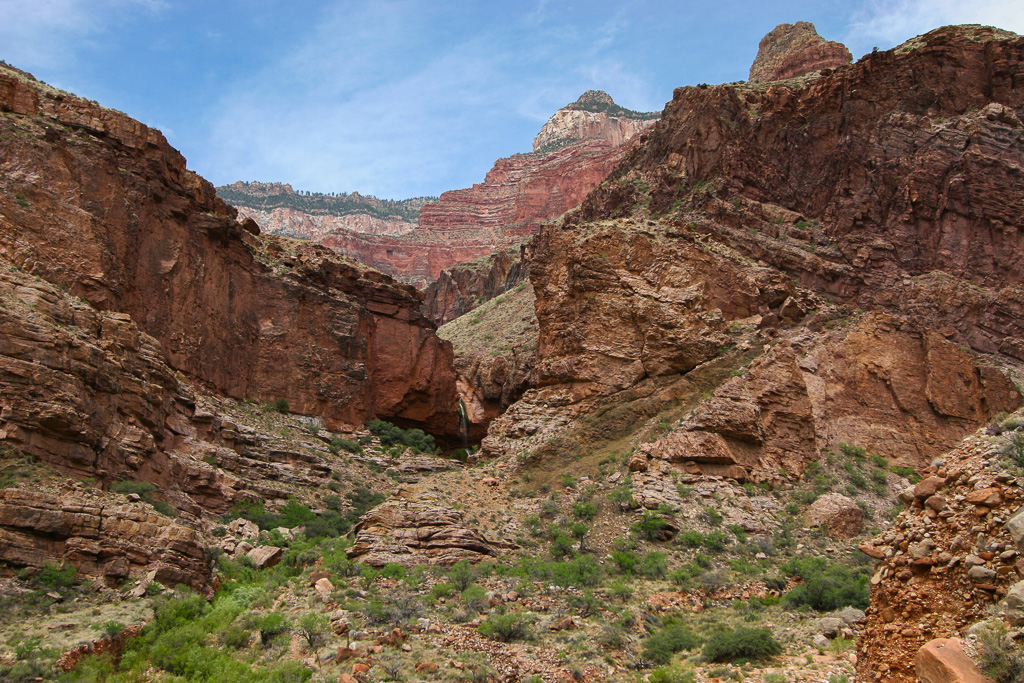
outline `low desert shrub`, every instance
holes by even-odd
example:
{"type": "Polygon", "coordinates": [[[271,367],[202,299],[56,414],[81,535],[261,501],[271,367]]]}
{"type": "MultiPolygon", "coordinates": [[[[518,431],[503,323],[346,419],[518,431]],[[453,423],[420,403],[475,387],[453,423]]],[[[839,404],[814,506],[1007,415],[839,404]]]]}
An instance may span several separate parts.
{"type": "Polygon", "coordinates": [[[710,636],[702,651],[704,658],[711,662],[758,661],[763,661],[782,653],[782,647],[774,637],[770,629],[766,628],[749,628],[740,626],[735,629],[719,631],[710,636]]]}

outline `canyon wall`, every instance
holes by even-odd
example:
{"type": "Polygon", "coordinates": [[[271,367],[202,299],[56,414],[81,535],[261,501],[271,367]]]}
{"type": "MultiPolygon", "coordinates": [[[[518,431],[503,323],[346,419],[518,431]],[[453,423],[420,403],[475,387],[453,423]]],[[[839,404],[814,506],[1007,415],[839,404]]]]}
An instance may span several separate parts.
{"type": "Polygon", "coordinates": [[[371,417],[385,417],[444,433],[457,433],[452,347],[436,338],[433,325],[419,314],[420,298],[414,290],[339,257],[326,248],[260,237],[256,223],[235,221],[236,211],[217,198],[212,185],[185,168],[185,160],[159,133],[126,116],[48,87],[16,69],[0,69],[0,259],[77,294],[98,309],[127,313],[141,329],[159,341],[170,365],[230,396],[287,400],[294,411],[321,415],[338,422],[359,423],[371,417]]]}

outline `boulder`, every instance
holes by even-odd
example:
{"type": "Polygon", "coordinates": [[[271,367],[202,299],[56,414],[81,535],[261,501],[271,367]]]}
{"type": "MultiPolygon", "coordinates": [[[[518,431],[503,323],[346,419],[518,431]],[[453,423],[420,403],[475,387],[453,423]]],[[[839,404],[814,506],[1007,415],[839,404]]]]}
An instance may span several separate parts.
{"type": "Polygon", "coordinates": [[[1005,601],[1005,616],[1012,626],[1024,626],[1024,580],[1013,585],[1008,592],[1005,601]]]}
{"type": "Polygon", "coordinates": [[[284,553],[284,549],[276,546],[257,546],[247,551],[246,555],[252,559],[257,568],[261,569],[271,567],[277,564],[280,560],[284,553]]]}
{"type": "Polygon", "coordinates": [[[921,683],[992,683],[965,653],[960,640],[953,638],[934,639],[921,647],[917,654],[915,662],[917,675],[921,683]]]}
{"type": "Polygon", "coordinates": [[[805,522],[810,526],[820,526],[829,537],[836,539],[850,539],[863,531],[863,511],[854,501],[847,497],[836,493],[830,493],[821,496],[811,505],[805,514],[805,522]]]}
{"type": "Polygon", "coordinates": [[[1010,535],[1018,551],[1024,554],[1024,507],[1022,507],[1005,523],[1004,527],[1010,535]]]}

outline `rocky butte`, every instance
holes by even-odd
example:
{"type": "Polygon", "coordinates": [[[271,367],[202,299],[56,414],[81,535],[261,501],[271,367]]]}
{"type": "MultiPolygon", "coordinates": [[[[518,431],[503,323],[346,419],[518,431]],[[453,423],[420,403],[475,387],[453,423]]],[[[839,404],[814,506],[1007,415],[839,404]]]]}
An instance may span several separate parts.
{"type": "Polygon", "coordinates": [[[749,72],[749,80],[765,82],[783,80],[801,76],[826,69],[832,69],[849,64],[852,60],[852,56],[848,49],[840,43],[825,40],[818,35],[813,24],[801,21],[794,24],[781,24],[764,36],[760,42],[758,52],[749,72]]]}
{"type": "Polygon", "coordinates": [[[345,229],[294,228],[298,225],[317,223],[321,218],[277,210],[269,213],[259,207],[280,201],[281,192],[271,199],[260,184],[257,193],[237,184],[218,190],[246,216],[254,218],[268,233],[306,235],[363,263],[421,287],[438,277],[442,269],[486,255],[535,233],[544,221],[551,220],[577,205],[616,166],[637,139],[638,134],[652,124],[658,115],[622,109],[605,92],[589,91],[551,117],[533,142],[533,152],[498,160],[482,182],[470,188],[445,192],[437,201],[423,203],[414,229],[398,233],[411,223],[391,222],[386,230],[375,222],[372,230],[362,229],[351,218],[345,229]]]}

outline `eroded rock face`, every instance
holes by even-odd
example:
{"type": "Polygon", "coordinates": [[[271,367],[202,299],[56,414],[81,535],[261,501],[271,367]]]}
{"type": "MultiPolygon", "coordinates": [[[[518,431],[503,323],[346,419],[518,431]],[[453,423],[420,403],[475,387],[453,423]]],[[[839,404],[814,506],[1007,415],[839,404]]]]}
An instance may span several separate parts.
{"type": "Polygon", "coordinates": [[[548,120],[533,141],[533,152],[543,151],[577,140],[606,140],[614,146],[620,146],[654,123],[657,118],[655,114],[641,114],[622,110],[606,92],[589,90],[575,102],[559,110],[548,120]]]}
{"type": "Polygon", "coordinates": [[[438,278],[424,289],[423,315],[440,326],[472,310],[482,303],[491,299],[528,280],[528,267],[520,246],[512,246],[471,262],[458,264],[441,272],[438,278]]]}
{"type": "MultiPolygon", "coordinates": [[[[647,448],[707,473],[728,476],[785,468],[789,473],[820,457],[821,448],[847,441],[920,467],[998,411],[1018,406],[1021,398],[998,368],[972,359],[971,352],[994,353],[1024,333],[1024,272],[1020,258],[1024,208],[1011,180],[1024,163],[1024,92],[1013,85],[1015,69],[1024,59],[1024,39],[984,27],[948,27],[811,80],[766,86],[732,85],[678,89],[662,120],[644,143],[560,225],[547,226],[533,243],[531,271],[540,328],[536,376],[548,399],[590,410],[587,402],[691,374],[735,344],[732,330],[756,329],[749,366],[727,382],[708,387],[709,403],[683,420],[680,433],[647,448]],[[881,312],[850,320],[856,309],[881,312]],[[944,76],[955,62],[957,78],[944,76]]],[[[493,427],[483,449],[506,453],[520,429],[511,416],[493,427]]]]}
{"type": "MultiPolygon", "coordinates": [[[[742,479],[766,477],[779,470],[801,472],[808,463],[817,460],[821,450],[844,443],[860,445],[902,465],[920,469],[947,450],[990,415],[1016,409],[1022,401],[1009,378],[993,367],[978,364],[975,359],[951,342],[908,321],[884,314],[866,314],[843,332],[794,335],[752,362],[744,375],[728,380],[668,437],[637,447],[637,456],[676,462],[682,470],[742,479]]],[[[836,537],[847,537],[838,529],[836,537]]]]}
{"type": "Polygon", "coordinates": [[[211,572],[202,536],[196,531],[159,514],[144,504],[114,504],[104,497],[66,491],[59,495],[18,489],[0,489],[0,561],[17,566],[40,567],[47,561],[65,562],[82,573],[114,581],[130,577],[130,573],[142,569],[155,572],[155,579],[168,586],[184,584],[211,598],[213,593],[210,583],[211,572]]]}
{"type": "Polygon", "coordinates": [[[291,248],[280,238],[260,238],[234,220],[235,211],[217,198],[211,185],[185,168],[185,160],[157,132],[121,114],[46,87],[14,69],[0,71],[0,107],[3,125],[19,135],[5,135],[0,143],[0,172],[4,192],[0,204],[0,258],[86,298],[95,307],[129,314],[141,329],[159,341],[171,367],[201,379],[229,396],[288,400],[292,410],[354,424],[375,416],[420,424],[433,432],[456,433],[455,384],[451,348],[436,338],[432,324],[420,315],[416,292],[311,244],[291,248]]]}
{"type": "Polygon", "coordinates": [[[749,77],[749,81],[778,81],[805,75],[813,72],[835,68],[848,64],[853,60],[849,50],[841,43],[825,40],[819,36],[813,24],[801,21],[794,24],[781,24],[764,36],[760,42],[758,53],[751,67],[749,77]]]}
{"type": "Polygon", "coordinates": [[[355,540],[347,552],[350,558],[371,566],[380,567],[392,562],[411,567],[420,564],[450,565],[462,560],[476,562],[498,554],[499,549],[516,547],[512,543],[487,539],[477,530],[463,523],[463,513],[421,496],[412,498],[406,489],[365,515],[355,527],[355,540]]]}

